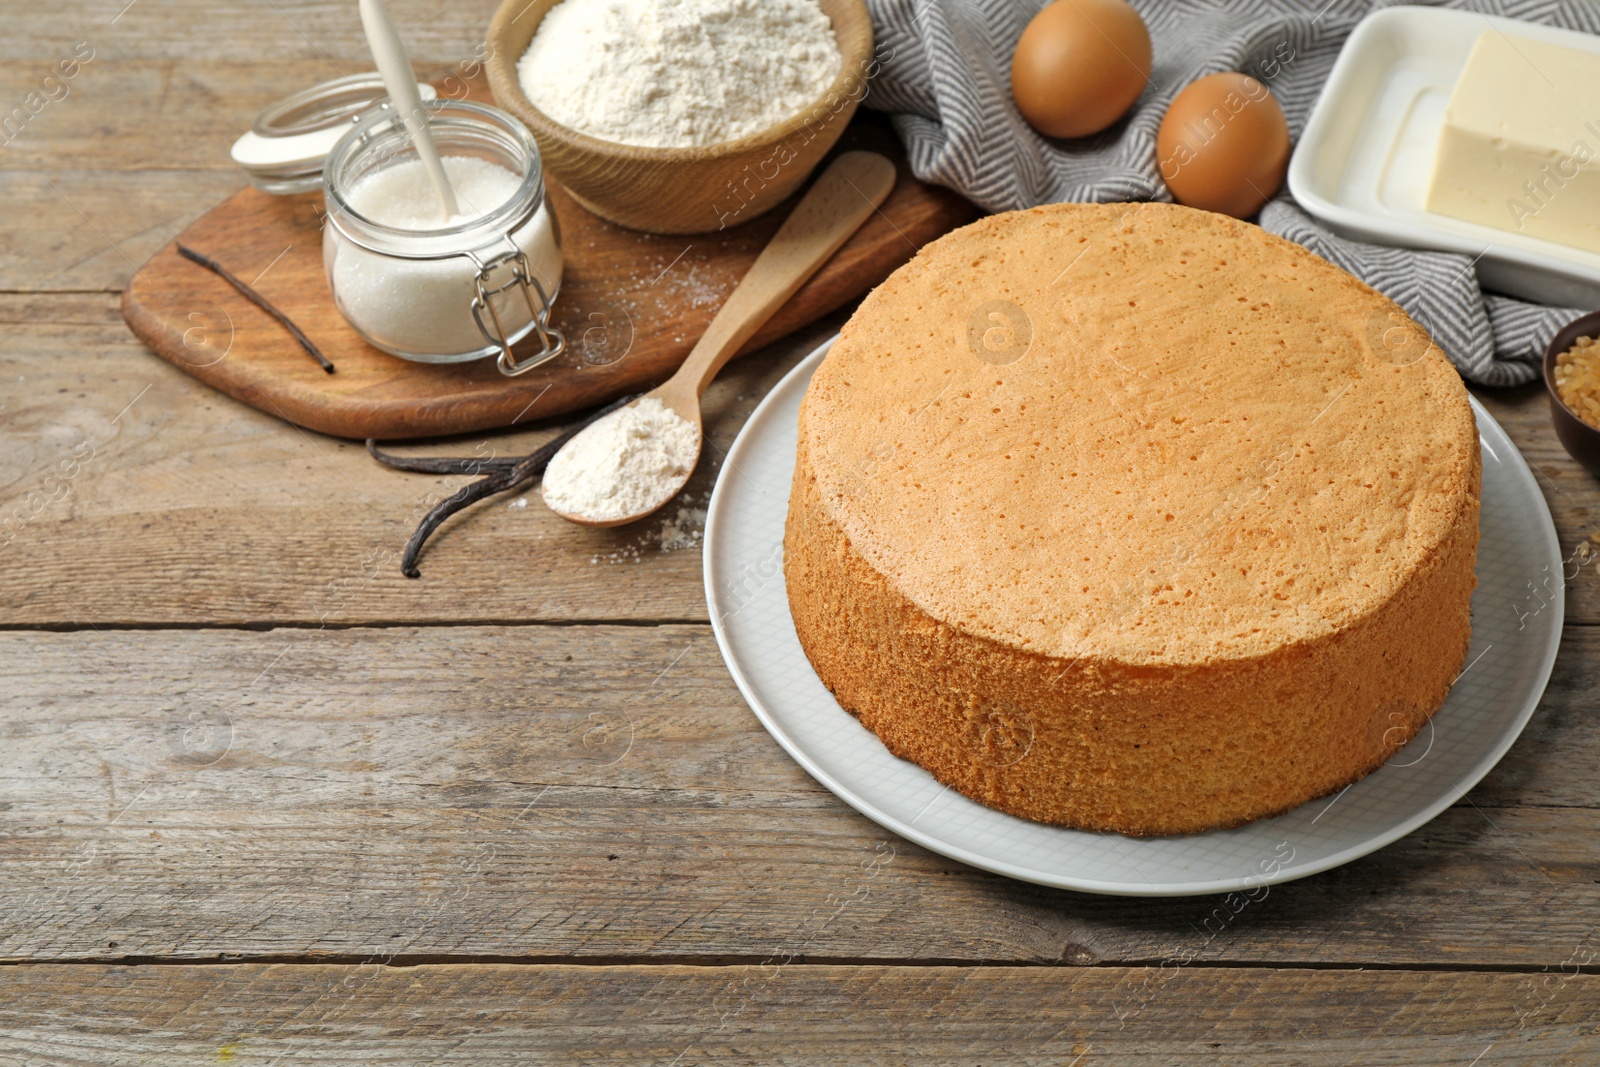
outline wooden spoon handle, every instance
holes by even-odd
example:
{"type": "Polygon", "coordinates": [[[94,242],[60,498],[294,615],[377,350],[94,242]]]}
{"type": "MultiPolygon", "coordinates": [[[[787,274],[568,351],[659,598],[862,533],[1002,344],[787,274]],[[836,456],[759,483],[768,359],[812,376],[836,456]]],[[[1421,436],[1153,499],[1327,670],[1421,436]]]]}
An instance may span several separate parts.
{"type": "Polygon", "coordinates": [[[677,373],[657,391],[664,399],[681,397],[697,407],[698,397],[728,360],[829,258],[870,217],[889,194],[895,182],[895,166],[885,157],[872,152],[853,151],[842,154],[818,177],[733,291],[677,373]]]}

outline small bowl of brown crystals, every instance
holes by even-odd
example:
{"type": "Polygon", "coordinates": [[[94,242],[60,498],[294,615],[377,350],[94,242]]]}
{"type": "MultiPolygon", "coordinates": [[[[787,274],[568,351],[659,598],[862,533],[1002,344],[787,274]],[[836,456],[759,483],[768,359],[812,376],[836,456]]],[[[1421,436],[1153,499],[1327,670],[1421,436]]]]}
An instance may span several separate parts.
{"type": "Polygon", "coordinates": [[[1570,455],[1596,476],[1600,476],[1600,311],[1579,318],[1558,332],[1546,349],[1543,362],[1544,380],[1551,398],[1552,418],[1558,437],[1570,455]]]}

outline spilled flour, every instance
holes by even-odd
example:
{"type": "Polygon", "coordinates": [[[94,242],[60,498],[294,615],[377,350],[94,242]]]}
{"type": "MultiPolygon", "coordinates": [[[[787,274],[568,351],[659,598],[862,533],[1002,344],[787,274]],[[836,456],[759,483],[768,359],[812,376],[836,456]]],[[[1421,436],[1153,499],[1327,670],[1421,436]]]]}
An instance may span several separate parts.
{"type": "Polygon", "coordinates": [[[679,552],[698,552],[703,545],[708,493],[696,497],[684,496],[675,510],[665,509],[659,513],[661,524],[640,531],[628,540],[613,540],[619,531],[608,531],[608,543],[605,549],[593,553],[589,559],[589,565],[640,563],[651,557],[679,552]]]}
{"type": "Polygon", "coordinates": [[[660,532],[660,547],[663,552],[699,548],[703,542],[705,524],[707,513],[705,508],[686,505],[679,507],[674,516],[665,522],[660,532]]]}

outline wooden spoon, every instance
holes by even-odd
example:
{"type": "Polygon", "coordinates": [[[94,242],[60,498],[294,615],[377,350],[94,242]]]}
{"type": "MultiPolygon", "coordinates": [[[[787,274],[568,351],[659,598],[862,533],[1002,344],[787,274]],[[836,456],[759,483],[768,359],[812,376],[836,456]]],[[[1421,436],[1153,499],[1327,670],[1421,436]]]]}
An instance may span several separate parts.
{"type": "MultiPolygon", "coordinates": [[[[656,398],[701,430],[700,396],[710,382],[742,345],[789,299],[878,208],[895,184],[895,168],[887,158],[871,152],[854,151],[841,154],[814,182],[718,312],[679,370],[666,382],[640,399],[656,398]]],[[[602,520],[550,508],[575,524],[599,527],[621,526],[648,516],[672,499],[683,488],[699,459],[699,442],[682,480],[658,499],[635,514],[602,520]]]]}

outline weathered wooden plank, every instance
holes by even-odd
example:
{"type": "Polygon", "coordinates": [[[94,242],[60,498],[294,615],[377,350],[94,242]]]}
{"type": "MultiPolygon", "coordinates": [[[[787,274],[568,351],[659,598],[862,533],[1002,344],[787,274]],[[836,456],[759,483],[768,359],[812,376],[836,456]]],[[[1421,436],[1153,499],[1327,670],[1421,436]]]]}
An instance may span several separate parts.
{"type": "MultiPolygon", "coordinates": [[[[0,292],[0,323],[9,326],[73,326],[124,327],[116,294],[103,291],[73,292],[37,292],[0,292]]],[[[88,334],[91,345],[94,338],[105,334],[88,334]]]]}
{"type": "Polygon", "coordinates": [[[0,141],[0,167],[8,171],[48,169],[151,170],[208,170],[232,173],[237,188],[246,178],[230,159],[229,148],[264,107],[295,89],[334,75],[325,63],[315,57],[243,64],[227,60],[119,59],[98,51],[86,63],[73,60],[69,48],[60,60],[44,57],[11,63],[0,74],[0,141]],[[78,69],[74,78],[65,78],[57,67],[64,61],[78,69]]]}
{"type": "MultiPolygon", "coordinates": [[[[135,170],[208,170],[233,174],[236,188],[245,185],[245,175],[230,159],[230,147],[263,108],[293,91],[337,76],[329,61],[311,53],[285,58],[259,57],[248,63],[209,55],[184,58],[122,58],[115,49],[67,46],[59,58],[46,53],[0,66],[0,170],[63,169],[135,170]],[[61,63],[77,73],[63,77],[61,63]]],[[[416,65],[419,78],[438,82],[440,91],[452,97],[465,96],[469,76],[477,75],[480,64],[472,47],[463,47],[458,57],[416,65]]],[[[368,57],[345,58],[338,61],[338,69],[353,73],[373,69],[368,57]]]]}
{"type": "Polygon", "coordinates": [[[1576,630],[1530,745],[1465,803],[1391,848],[1333,872],[1274,888],[1260,900],[1124,900],[1053,891],[982,873],[915,848],[860,817],[812,782],[761,729],[729,681],[707,626],[460,627],[316,630],[0,633],[0,868],[6,871],[0,958],[30,960],[295,955],[438,957],[763,959],[772,954],[839,960],[1146,962],[1191,955],[1206,961],[1555,966],[1585,945],[1600,951],[1594,917],[1600,907],[1600,741],[1591,715],[1600,630],[1576,630]]]}
{"type": "MultiPolygon", "coordinates": [[[[468,480],[392,472],[371,461],[360,445],[312,435],[215,393],[149,353],[119,326],[11,327],[0,345],[0,544],[5,552],[0,615],[6,624],[225,623],[569,619],[705,619],[699,547],[705,505],[725,450],[753,407],[782,373],[839,325],[836,314],[765,350],[733,362],[707,394],[709,447],[684,496],[647,521],[617,530],[586,530],[554,517],[534,494],[497,498],[453,520],[427,549],[420,581],[403,578],[397,564],[406,539],[428,507],[468,480]]],[[[550,431],[487,435],[419,446],[420,454],[505,455],[525,453],[550,431]]],[[[198,313],[196,330],[226,321],[198,313]]]]}
{"type": "MultiPolygon", "coordinates": [[[[317,0],[273,0],[269,4],[247,0],[88,0],[60,8],[46,8],[21,0],[0,2],[0,20],[15,30],[0,39],[0,58],[11,60],[53,59],[69,55],[76,42],[87,41],[103,57],[162,59],[182,61],[229,59],[243,66],[266,60],[297,58],[316,59],[324,64],[328,78],[340,71],[371,69],[371,62],[356,9],[348,4],[317,0]]],[[[454,63],[482,44],[496,0],[459,0],[445,9],[427,0],[392,0],[387,4],[404,33],[414,60],[420,64],[454,63]]]]}
{"type": "Polygon", "coordinates": [[[1583,1067],[1595,1061],[1600,977],[1568,971],[1528,974],[1228,969],[784,966],[737,967],[432,965],[414,967],[269,965],[122,967],[24,965],[0,975],[1,1064],[168,1064],[182,1062],[452,1063],[1021,1064],[1171,1064],[1177,1062],[1372,1067],[1537,1065],[1583,1067]]]}
{"type": "Polygon", "coordinates": [[[1557,660],[1541,704],[1516,744],[1471,795],[1477,803],[1495,806],[1537,805],[1546,806],[1600,806],[1600,703],[1600,627],[1569,625],[1565,630],[1557,660]]]}
{"type": "Polygon", "coordinates": [[[0,170],[0,200],[8,209],[0,214],[0,291],[120,290],[140,265],[197,217],[245,184],[236,172],[163,170],[123,171],[49,169],[45,170],[0,170]]]}
{"type": "MultiPolygon", "coordinates": [[[[551,517],[533,497],[524,508],[491,503],[452,523],[428,554],[420,582],[398,575],[396,555],[427,502],[461,481],[382,471],[354,445],[301,432],[212,392],[151,355],[86,294],[12,294],[0,306],[31,325],[6,328],[0,349],[0,539],[11,562],[0,585],[0,620],[23,625],[417,622],[501,619],[705,619],[696,530],[683,528],[706,501],[720,455],[771,383],[842,321],[839,314],[767,350],[732,363],[707,397],[713,448],[691,486],[684,524],[675,505],[662,517],[616,531],[585,531],[551,517]]],[[[1544,483],[1568,555],[1589,539],[1600,513],[1600,485],[1559,450],[1539,394],[1528,391],[1491,401],[1508,430],[1548,478],[1544,483]]],[[[1569,582],[1569,621],[1600,622],[1600,555],[1597,550],[1569,582]]],[[[544,431],[479,437],[420,450],[522,452],[544,431]]],[[[223,343],[209,329],[226,320],[200,312],[195,324],[210,347],[223,343]]]]}

